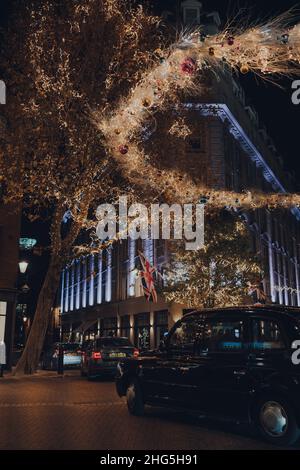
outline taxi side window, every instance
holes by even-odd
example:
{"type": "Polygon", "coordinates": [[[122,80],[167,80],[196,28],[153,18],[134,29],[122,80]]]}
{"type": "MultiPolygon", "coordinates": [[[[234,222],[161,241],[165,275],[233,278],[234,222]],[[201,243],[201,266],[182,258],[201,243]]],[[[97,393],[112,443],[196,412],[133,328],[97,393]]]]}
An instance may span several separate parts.
{"type": "Polygon", "coordinates": [[[203,350],[208,352],[211,351],[232,351],[234,352],[243,349],[244,345],[244,325],[243,321],[235,320],[220,320],[215,319],[209,320],[208,318],[205,322],[204,332],[203,350]]]}
{"type": "Polygon", "coordinates": [[[200,318],[190,317],[186,319],[181,321],[173,332],[170,338],[169,346],[172,350],[183,351],[188,351],[193,352],[195,343],[197,343],[202,333],[201,320],[200,318]]]}
{"type": "Polygon", "coordinates": [[[277,322],[271,319],[254,319],[252,323],[253,327],[252,329],[253,335],[253,340],[250,345],[251,349],[258,350],[276,350],[285,348],[285,344],[281,328],[277,322]]]}

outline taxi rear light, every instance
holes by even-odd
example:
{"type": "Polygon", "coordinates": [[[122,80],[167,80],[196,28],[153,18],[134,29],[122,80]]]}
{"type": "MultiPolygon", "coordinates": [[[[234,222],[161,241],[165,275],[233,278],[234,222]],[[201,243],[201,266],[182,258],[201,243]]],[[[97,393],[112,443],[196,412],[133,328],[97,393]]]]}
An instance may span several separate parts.
{"type": "Polygon", "coordinates": [[[93,352],[92,355],[92,359],[101,359],[102,357],[100,352],[93,352]]]}

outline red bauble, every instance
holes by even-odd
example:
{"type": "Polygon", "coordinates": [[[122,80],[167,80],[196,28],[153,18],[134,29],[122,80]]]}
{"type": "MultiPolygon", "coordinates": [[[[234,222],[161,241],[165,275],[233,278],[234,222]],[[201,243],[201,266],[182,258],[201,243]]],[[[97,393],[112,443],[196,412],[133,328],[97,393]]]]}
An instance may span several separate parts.
{"type": "Polygon", "coordinates": [[[187,58],[182,62],[181,67],[182,72],[186,74],[191,75],[196,71],[196,63],[194,59],[191,58],[187,58]]]}
{"type": "Polygon", "coordinates": [[[119,149],[119,152],[123,155],[127,154],[129,149],[127,145],[120,145],[118,149],[119,149]]]}
{"type": "Polygon", "coordinates": [[[229,36],[227,40],[228,45],[230,46],[234,45],[234,42],[235,40],[233,36],[229,36]]]}

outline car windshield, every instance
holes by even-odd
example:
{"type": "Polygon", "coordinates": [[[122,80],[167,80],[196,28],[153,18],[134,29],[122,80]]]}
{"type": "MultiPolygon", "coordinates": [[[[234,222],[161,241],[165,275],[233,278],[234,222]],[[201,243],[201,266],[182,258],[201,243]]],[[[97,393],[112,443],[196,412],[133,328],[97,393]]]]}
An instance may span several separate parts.
{"type": "Polygon", "coordinates": [[[127,338],[117,338],[111,337],[113,338],[101,338],[96,341],[97,348],[98,347],[120,347],[133,346],[127,338]]]}
{"type": "Polygon", "coordinates": [[[80,349],[80,347],[79,343],[66,343],[64,344],[63,345],[63,349],[66,351],[75,351],[79,349],[80,349]]]}

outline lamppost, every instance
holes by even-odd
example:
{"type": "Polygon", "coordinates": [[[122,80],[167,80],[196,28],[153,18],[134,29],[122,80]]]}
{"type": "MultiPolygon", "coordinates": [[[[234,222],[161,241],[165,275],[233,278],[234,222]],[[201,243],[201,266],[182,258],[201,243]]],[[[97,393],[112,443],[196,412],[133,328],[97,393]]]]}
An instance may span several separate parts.
{"type": "Polygon", "coordinates": [[[62,341],[63,339],[62,322],[61,314],[59,314],[59,319],[60,335],[60,339],[58,351],[58,361],[57,374],[63,376],[64,374],[64,351],[62,341]]]}
{"type": "Polygon", "coordinates": [[[27,270],[28,266],[29,263],[26,261],[20,261],[19,264],[19,269],[21,274],[25,274],[27,270]]]}
{"type": "Polygon", "coordinates": [[[25,281],[24,285],[21,286],[20,289],[25,294],[29,292],[30,288],[27,283],[26,280],[26,276],[23,275],[25,275],[29,264],[27,261],[24,260],[19,262],[19,268],[21,275],[25,277],[25,281]]]}
{"type": "Polygon", "coordinates": [[[25,345],[27,337],[29,326],[29,319],[27,313],[27,301],[25,296],[31,290],[27,282],[27,269],[29,265],[28,261],[21,259],[18,264],[20,273],[19,277],[18,286],[18,304],[16,308],[16,327],[18,327],[18,342],[13,346],[21,345],[25,345]]]}

